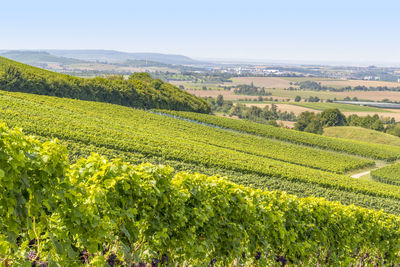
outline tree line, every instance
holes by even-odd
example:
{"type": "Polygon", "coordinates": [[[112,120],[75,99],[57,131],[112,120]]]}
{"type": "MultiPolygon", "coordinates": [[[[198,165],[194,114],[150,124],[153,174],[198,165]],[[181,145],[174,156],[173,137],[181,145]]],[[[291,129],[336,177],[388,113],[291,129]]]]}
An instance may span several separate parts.
{"type": "Polygon", "coordinates": [[[400,136],[400,124],[396,124],[394,118],[381,118],[376,114],[372,116],[371,115],[365,116],[359,116],[355,114],[350,115],[347,117],[338,109],[327,109],[322,112],[318,114],[308,111],[304,112],[299,115],[294,129],[296,130],[320,134],[324,133],[323,132],[323,128],[327,127],[340,126],[356,126],[374,130],[388,133],[393,135],[400,136]]]}
{"type": "MultiPolygon", "coordinates": [[[[339,87],[341,88],[321,85],[321,83],[320,82],[310,81],[304,81],[302,82],[298,82],[294,83],[294,85],[298,85],[301,90],[325,91],[333,91],[337,92],[352,91],[400,91],[400,86],[392,87],[383,86],[379,86],[375,87],[371,86],[368,87],[364,85],[339,87]]],[[[296,88],[292,87],[291,87],[287,90],[297,90],[296,88]]]]}
{"type": "Polygon", "coordinates": [[[273,125],[278,126],[276,120],[296,121],[297,117],[293,112],[281,111],[277,109],[277,105],[274,104],[266,105],[262,108],[255,106],[247,106],[243,104],[239,103],[235,104],[231,101],[224,100],[223,96],[219,95],[216,99],[209,97],[205,99],[209,104],[213,113],[222,113],[229,116],[236,116],[241,119],[245,119],[253,121],[260,123],[273,125]]]}

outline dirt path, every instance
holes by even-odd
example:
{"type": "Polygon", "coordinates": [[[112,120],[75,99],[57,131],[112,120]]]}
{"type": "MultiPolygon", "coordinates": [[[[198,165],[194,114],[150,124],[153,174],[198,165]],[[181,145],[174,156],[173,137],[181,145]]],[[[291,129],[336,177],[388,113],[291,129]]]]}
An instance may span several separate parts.
{"type": "Polygon", "coordinates": [[[353,178],[359,178],[365,175],[371,174],[370,173],[370,171],[365,171],[367,172],[363,172],[356,174],[350,176],[353,178]]]}
{"type": "Polygon", "coordinates": [[[382,168],[389,165],[399,162],[400,162],[400,160],[399,160],[392,162],[387,162],[380,160],[376,160],[375,163],[376,163],[375,166],[373,166],[359,170],[359,172],[355,173],[354,172],[346,174],[353,178],[359,179],[363,177],[364,176],[369,175],[371,171],[382,168]]]}

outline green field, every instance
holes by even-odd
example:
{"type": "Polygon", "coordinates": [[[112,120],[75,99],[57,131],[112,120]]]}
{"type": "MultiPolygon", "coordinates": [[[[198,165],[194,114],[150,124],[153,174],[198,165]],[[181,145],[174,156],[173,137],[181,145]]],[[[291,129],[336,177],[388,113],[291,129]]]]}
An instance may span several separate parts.
{"type": "Polygon", "coordinates": [[[308,102],[299,102],[295,103],[289,103],[291,104],[305,107],[318,110],[322,110],[336,108],[343,112],[390,112],[384,109],[372,107],[362,106],[348,104],[330,103],[322,103],[316,102],[318,103],[308,102]]]}
{"type": "Polygon", "coordinates": [[[342,138],[355,140],[373,143],[389,145],[400,146],[400,139],[399,137],[377,131],[359,127],[347,126],[340,126],[338,127],[333,127],[325,128],[323,135],[325,136],[342,138]]]}

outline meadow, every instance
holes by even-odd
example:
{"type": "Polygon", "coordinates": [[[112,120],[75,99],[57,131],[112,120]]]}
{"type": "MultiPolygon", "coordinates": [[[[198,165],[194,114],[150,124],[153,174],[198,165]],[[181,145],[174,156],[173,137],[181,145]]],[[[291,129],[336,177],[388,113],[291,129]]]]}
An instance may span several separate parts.
{"type": "Polygon", "coordinates": [[[347,126],[338,126],[336,127],[329,127],[324,129],[323,135],[328,136],[356,140],[374,143],[400,146],[400,138],[396,136],[372,130],[359,127],[347,126]]]}

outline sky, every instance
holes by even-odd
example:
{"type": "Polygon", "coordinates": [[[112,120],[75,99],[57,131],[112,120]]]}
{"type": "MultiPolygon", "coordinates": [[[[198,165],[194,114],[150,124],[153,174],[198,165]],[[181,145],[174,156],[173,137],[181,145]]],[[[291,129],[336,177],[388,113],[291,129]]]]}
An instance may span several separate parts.
{"type": "Polygon", "coordinates": [[[379,0],[374,1],[342,0],[289,0],[261,1],[249,0],[237,1],[213,0],[191,1],[164,0],[156,1],[151,0],[131,1],[115,0],[111,1],[93,0],[46,1],[42,0],[0,0],[0,50],[17,49],[107,49],[131,52],[154,52],[185,55],[198,59],[237,59],[302,61],[337,62],[400,63],[400,0],[379,0]]]}

